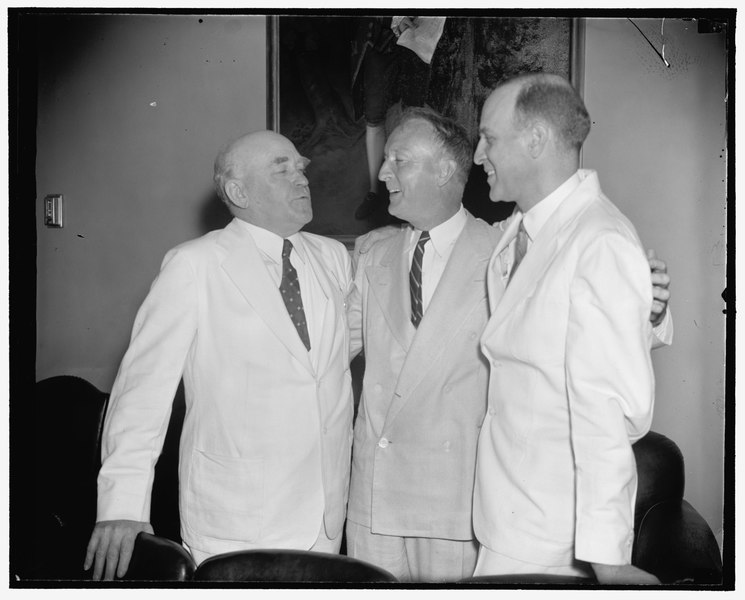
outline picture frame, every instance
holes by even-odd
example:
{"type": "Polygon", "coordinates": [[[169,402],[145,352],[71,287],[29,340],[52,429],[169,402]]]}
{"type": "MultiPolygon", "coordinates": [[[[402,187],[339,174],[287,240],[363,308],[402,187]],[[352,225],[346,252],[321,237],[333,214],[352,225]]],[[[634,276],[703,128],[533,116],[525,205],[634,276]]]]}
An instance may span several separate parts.
{"type": "MultiPolygon", "coordinates": [[[[381,185],[379,205],[369,216],[360,219],[357,209],[371,186],[366,147],[366,120],[358,88],[365,86],[354,47],[370,43],[370,21],[386,22],[391,16],[315,15],[268,15],[267,20],[267,128],[280,132],[293,142],[300,153],[311,161],[307,171],[312,197],[314,217],[304,230],[338,239],[351,249],[357,237],[377,227],[400,222],[388,214],[385,186],[381,185]],[[359,34],[368,23],[367,41],[359,34]]],[[[425,103],[464,126],[475,147],[478,137],[478,115],[487,94],[502,80],[523,71],[547,71],[565,75],[581,93],[583,85],[583,62],[584,19],[578,17],[501,14],[496,12],[487,16],[447,17],[429,67],[430,74],[425,103]]],[[[488,201],[488,185],[482,169],[473,168],[463,196],[463,204],[472,214],[489,222],[502,220],[511,214],[513,205],[488,201]]],[[[394,96],[390,98],[385,121],[386,132],[390,133],[403,106],[394,96]]],[[[399,86],[406,86],[408,79],[396,81],[399,86]]]]}

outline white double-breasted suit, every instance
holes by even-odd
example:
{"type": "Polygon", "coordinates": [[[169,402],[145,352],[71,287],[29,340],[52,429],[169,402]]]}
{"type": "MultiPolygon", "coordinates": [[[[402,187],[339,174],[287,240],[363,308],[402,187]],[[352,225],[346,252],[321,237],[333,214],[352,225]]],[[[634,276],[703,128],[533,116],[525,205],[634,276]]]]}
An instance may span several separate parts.
{"type": "Polygon", "coordinates": [[[344,305],[351,281],[351,266],[347,250],[338,242],[302,232],[291,238],[322,290],[310,353],[306,350],[246,226],[235,218],[227,227],[174,248],[166,255],[160,272],[137,315],[130,343],[113,387],[103,437],[103,464],[99,477],[98,520],[125,519],[149,521],[153,468],[161,449],[176,388],[182,376],[185,384],[186,413],[181,437],[179,466],[181,534],[188,547],[209,554],[249,548],[310,548],[322,530],[332,539],[342,532],[348,490],[353,409],[348,356],[350,342],[344,305]]]}
{"type": "Polygon", "coordinates": [[[408,233],[405,229],[375,243],[358,263],[355,288],[348,305],[354,351],[364,343],[366,365],[362,397],[355,427],[352,476],[349,505],[349,519],[371,529],[372,534],[465,540],[473,539],[471,513],[476,444],[486,406],[488,367],[479,347],[479,339],[488,318],[486,267],[502,231],[468,215],[418,329],[411,324],[409,281],[410,260],[406,245],[408,233]]]}

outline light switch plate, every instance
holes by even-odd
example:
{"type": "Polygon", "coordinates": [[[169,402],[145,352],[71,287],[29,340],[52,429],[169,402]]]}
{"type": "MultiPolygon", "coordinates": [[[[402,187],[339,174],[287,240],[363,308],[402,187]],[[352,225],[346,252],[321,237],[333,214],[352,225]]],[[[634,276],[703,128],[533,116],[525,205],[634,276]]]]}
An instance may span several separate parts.
{"type": "Polygon", "coordinates": [[[59,228],[63,227],[63,194],[54,194],[52,195],[47,195],[44,200],[44,224],[48,227],[59,228]]]}

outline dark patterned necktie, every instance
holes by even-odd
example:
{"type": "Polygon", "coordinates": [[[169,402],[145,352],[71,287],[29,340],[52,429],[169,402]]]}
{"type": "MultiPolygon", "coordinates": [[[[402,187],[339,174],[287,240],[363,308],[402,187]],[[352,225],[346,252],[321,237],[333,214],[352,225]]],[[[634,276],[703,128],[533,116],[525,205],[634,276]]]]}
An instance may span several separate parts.
{"type": "Polygon", "coordinates": [[[523,259],[527,251],[528,239],[528,234],[524,227],[524,223],[521,219],[516,237],[514,257],[512,268],[509,275],[508,284],[513,277],[519,265],[523,259]]]}
{"type": "Polygon", "coordinates": [[[422,293],[421,289],[422,285],[422,267],[424,251],[424,247],[430,236],[427,231],[423,231],[420,237],[414,252],[410,273],[411,316],[411,321],[415,328],[418,327],[423,315],[422,293]]]}
{"type": "Polygon", "coordinates": [[[310,350],[310,341],[308,332],[306,319],[303,307],[300,288],[297,273],[290,261],[290,256],[293,246],[289,240],[285,239],[283,244],[282,259],[283,266],[281,283],[279,288],[284,302],[290,317],[297,330],[300,337],[307,350],[310,350]]]}

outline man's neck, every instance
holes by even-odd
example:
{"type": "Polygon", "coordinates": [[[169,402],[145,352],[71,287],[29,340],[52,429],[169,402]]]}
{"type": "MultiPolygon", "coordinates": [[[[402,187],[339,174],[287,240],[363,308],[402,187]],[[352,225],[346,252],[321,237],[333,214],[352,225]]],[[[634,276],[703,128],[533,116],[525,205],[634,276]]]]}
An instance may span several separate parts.
{"type": "Polygon", "coordinates": [[[523,214],[528,212],[532,208],[546,198],[573,175],[577,170],[578,164],[572,163],[570,164],[560,165],[553,169],[541,172],[534,180],[535,184],[531,193],[521,199],[516,201],[518,207],[523,214]]]}
{"type": "Polygon", "coordinates": [[[259,222],[244,215],[237,212],[237,211],[232,214],[237,218],[257,227],[264,229],[282,238],[288,238],[299,231],[295,228],[290,228],[271,223],[259,222]]]}
{"type": "Polygon", "coordinates": [[[436,215],[424,215],[425,218],[421,219],[417,218],[416,222],[412,221],[410,222],[413,227],[422,231],[431,231],[438,226],[444,223],[453,217],[461,208],[461,204],[459,203],[453,207],[449,207],[447,211],[444,211],[436,215]]]}

